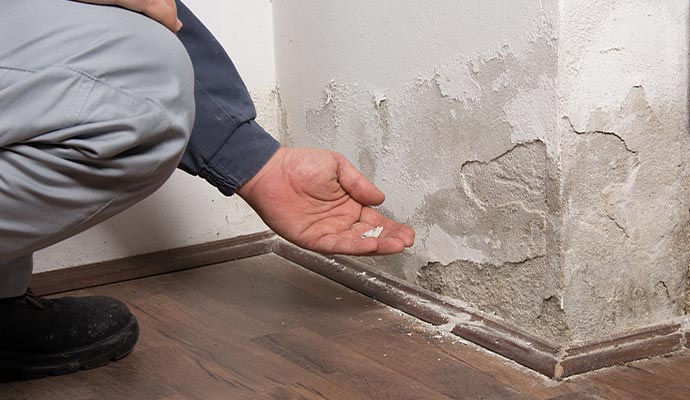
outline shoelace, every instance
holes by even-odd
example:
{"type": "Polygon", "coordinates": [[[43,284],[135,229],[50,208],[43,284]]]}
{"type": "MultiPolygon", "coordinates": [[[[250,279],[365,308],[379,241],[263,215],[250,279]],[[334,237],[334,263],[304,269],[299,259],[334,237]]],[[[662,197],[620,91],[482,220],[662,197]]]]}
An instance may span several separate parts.
{"type": "Polygon", "coordinates": [[[46,309],[46,306],[40,301],[42,300],[39,296],[35,295],[31,289],[29,288],[25,294],[24,296],[24,300],[28,303],[34,306],[39,309],[44,310],[46,309]]]}

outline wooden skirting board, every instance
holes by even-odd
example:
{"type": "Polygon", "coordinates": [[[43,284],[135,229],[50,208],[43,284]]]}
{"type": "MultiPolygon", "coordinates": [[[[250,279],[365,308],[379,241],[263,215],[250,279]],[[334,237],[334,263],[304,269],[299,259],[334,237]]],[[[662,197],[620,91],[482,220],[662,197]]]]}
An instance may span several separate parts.
{"type": "Polygon", "coordinates": [[[269,253],[274,253],[303,267],[435,326],[441,326],[456,335],[552,378],[558,379],[632,361],[679,351],[689,345],[690,332],[685,331],[683,321],[675,320],[671,322],[588,343],[566,346],[559,346],[549,343],[499,319],[451,302],[441,296],[379,271],[369,266],[344,257],[327,257],[303,250],[281,239],[271,232],[263,232],[232,239],[168,250],[117,260],[34,274],[32,286],[35,293],[45,295],[169,273],[269,253]]]}

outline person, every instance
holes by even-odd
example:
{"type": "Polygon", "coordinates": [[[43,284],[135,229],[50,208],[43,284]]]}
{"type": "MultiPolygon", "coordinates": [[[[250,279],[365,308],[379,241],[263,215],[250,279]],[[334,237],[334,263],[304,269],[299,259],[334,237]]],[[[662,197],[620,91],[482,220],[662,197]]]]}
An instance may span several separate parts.
{"type": "Polygon", "coordinates": [[[340,153],[319,149],[282,147],[256,123],[253,103],[238,73],[222,47],[186,6],[173,0],[5,0],[0,20],[0,246],[0,372],[4,377],[31,378],[67,373],[100,366],[130,354],[139,336],[136,319],[121,301],[101,296],[48,299],[33,295],[29,289],[32,253],[82,231],[126,209],[156,190],[177,167],[208,181],[226,195],[239,194],[274,231],[292,243],[315,252],[357,255],[382,255],[400,252],[413,244],[414,230],[385,217],[371,207],[382,203],[385,195],[363,176],[340,153]],[[363,233],[381,225],[384,229],[380,237],[363,238],[363,233]]]}

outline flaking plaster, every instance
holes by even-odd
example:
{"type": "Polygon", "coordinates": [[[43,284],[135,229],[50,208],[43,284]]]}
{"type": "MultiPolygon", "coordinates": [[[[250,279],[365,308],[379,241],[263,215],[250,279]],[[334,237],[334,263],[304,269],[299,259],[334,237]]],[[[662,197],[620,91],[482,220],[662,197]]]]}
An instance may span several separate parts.
{"type": "Polygon", "coordinates": [[[429,7],[410,1],[380,1],[374,6],[362,0],[350,2],[284,1],[275,4],[278,81],[281,87],[282,132],[291,144],[324,146],[341,150],[388,195],[381,212],[413,226],[417,232],[416,246],[402,255],[362,260],[392,274],[499,317],[555,342],[586,341],[669,320],[685,313],[689,258],[688,136],[687,3],[681,0],[663,2],[577,0],[461,3],[443,0],[429,7]]]}
{"type": "MultiPolygon", "coordinates": [[[[287,26],[281,32],[280,16],[296,17],[296,2],[276,3],[279,82],[288,135],[292,144],[334,148],[344,153],[388,195],[380,211],[413,226],[417,232],[416,246],[403,255],[362,260],[388,272],[497,315],[556,341],[569,338],[567,328],[554,329],[541,320],[564,326],[560,303],[558,258],[550,257],[556,204],[546,198],[556,184],[553,174],[558,153],[556,84],[557,61],[555,5],[529,1],[507,7],[515,9],[509,29],[504,24],[497,33],[486,30],[501,22],[507,15],[495,13],[493,2],[473,6],[473,11],[484,15],[485,20],[449,28],[447,36],[439,35],[431,40],[444,50],[391,45],[391,41],[364,41],[355,33],[375,29],[360,19],[358,8],[350,8],[336,20],[326,18],[332,11],[323,3],[304,6],[327,19],[307,21],[305,26],[287,26]],[[338,45],[338,50],[346,54],[358,49],[363,52],[345,65],[335,65],[330,58],[343,56],[332,52],[333,37],[343,28],[339,25],[348,25],[352,36],[338,45]],[[317,56],[319,64],[300,65],[301,51],[317,56]],[[310,74],[310,81],[297,86],[291,79],[300,73],[310,74]],[[373,53],[377,43],[387,58],[373,53]],[[379,73],[384,64],[390,69],[385,77],[379,73]],[[434,57],[418,59],[419,50],[434,57]],[[353,61],[360,60],[370,71],[365,71],[353,61]],[[455,37],[474,38],[460,43],[455,37]]],[[[412,2],[383,3],[377,27],[395,25],[402,37],[413,31],[438,30],[441,9],[460,9],[459,3],[441,2],[438,9],[419,10],[412,2]],[[422,15],[404,28],[396,20],[415,10],[422,15]]]]}

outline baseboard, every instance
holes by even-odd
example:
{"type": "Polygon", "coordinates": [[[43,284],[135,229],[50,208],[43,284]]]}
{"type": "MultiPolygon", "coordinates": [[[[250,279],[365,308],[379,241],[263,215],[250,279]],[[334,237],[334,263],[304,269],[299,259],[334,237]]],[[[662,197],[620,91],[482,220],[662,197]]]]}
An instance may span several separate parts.
{"type": "Polygon", "coordinates": [[[32,289],[36,294],[45,295],[103,285],[169,273],[268,253],[272,251],[275,234],[271,232],[258,233],[220,241],[178,248],[140,255],[120,259],[34,274],[32,278],[32,289]]]}
{"type": "Polygon", "coordinates": [[[672,353],[684,349],[687,342],[683,330],[683,324],[676,321],[657,325],[615,336],[598,340],[582,345],[570,345],[564,351],[564,355],[559,364],[560,375],[564,377],[571,376],[615,365],[621,365],[629,362],[672,353]]]}
{"type": "Polygon", "coordinates": [[[269,231],[237,238],[153,253],[124,259],[35,274],[32,285],[36,293],[49,294],[113,283],[194,268],[269,253],[273,253],[332,280],[454,334],[551,378],[559,379],[637,360],[672,353],[690,346],[682,322],[674,321],[590,342],[567,346],[557,346],[494,317],[450,302],[443,297],[345,257],[328,257],[303,250],[279,238],[269,231]]]}

